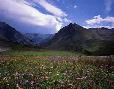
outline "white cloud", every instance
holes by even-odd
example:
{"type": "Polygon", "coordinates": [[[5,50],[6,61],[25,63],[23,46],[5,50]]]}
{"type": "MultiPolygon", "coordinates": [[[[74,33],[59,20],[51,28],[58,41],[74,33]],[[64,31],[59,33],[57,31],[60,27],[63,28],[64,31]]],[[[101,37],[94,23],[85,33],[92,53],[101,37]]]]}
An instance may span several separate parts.
{"type": "Polygon", "coordinates": [[[65,18],[62,20],[66,23],[71,23],[71,20],[70,20],[66,18],[65,18]]]}
{"type": "Polygon", "coordinates": [[[3,18],[7,19],[11,21],[14,21],[18,23],[18,22],[22,24],[25,24],[35,26],[43,26],[49,28],[55,29],[56,31],[54,32],[57,32],[61,27],[63,23],[62,21],[62,18],[58,17],[59,16],[66,16],[66,14],[61,10],[55,7],[48,3],[44,0],[36,0],[38,1],[46,8],[44,5],[48,6],[47,7],[47,10],[51,12],[51,13],[55,14],[53,15],[45,14],[42,13],[37,9],[31,6],[33,5],[25,0],[0,0],[0,16],[5,17],[3,18]],[[58,18],[60,18],[61,20],[58,20],[58,18]],[[53,16],[56,15],[58,16],[53,16]]]}
{"type": "Polygon", "coordinates": [[[74,8],[77,8],[77,5],[74,5],[74,8]]]}
{"type": "Polygon", "coordinates": [[[97,16],[95,16],[91,19],[86,20],[87,26],[85,27],[104,27],[102,26],[107,27],[109,28],[114,27],[114,17],[110,17],[108,16],[104,18],[103,18],[99,15],[97,16]],[[105,23],[105,25],[102,24],[105,23]],[[109,23],[110,25],[111,26],[108,25],[109,23]],[[106,26],[106,24],[107,24],[107,25],[106,26]]]}
{"type": "Polygon", "coordinates": [[[33,0],[34,2],[40,4],[41,6],[45,8],[45,10],[46,10],[56,16],[60,16],[59,17],[63,16],[67,16],[67,14],[60,9],[53,5],[49,3],[45,0],[33,0]]]}
{"type": "Polygon", "coordinates": [[[105,0],[105,10],[108,12],[110,12],[112,8],[112,0],[105,0]]]}
{"type": "Polygon", "coordinates": [[[96,24],[101,23],[103,19],[102,19],[100,15],[96,16],[95,15],[92,19],[86,20],[86,22],[87,24],[92,25],[96,24]]]}
{"type": "Polygon", "coordinates": [[[90,26],[92,25],[87,25],[82,27],[89,29],[87,28],[103,28],[101,27],[110,28],[108,29],[114,28],[114,25],[111,26],[99,25],[90,26]]]}

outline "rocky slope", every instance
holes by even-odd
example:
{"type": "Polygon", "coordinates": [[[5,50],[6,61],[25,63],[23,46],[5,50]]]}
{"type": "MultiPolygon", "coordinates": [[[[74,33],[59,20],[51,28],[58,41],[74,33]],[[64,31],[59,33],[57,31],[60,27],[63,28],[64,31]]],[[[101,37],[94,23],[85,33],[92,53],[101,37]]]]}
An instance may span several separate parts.
{"type": "Polygon", "coordinates": [[[70,50],[82,52],[90,55],[94,54],[95,55],[107,55],[114,54],[114,31],[113,29],[103,28],[93,28],[87,29],[80,26],[74,23],[73,25],[72,23],[67,26],[63,27],[58,33],[56,33],[52,40],[50,42],[48,46],[49,49],[62,50],[70,50]]]}
{"type": "Polygon", "coordinates": [[[26,37],[19,32],[14,29],[14,28],[3,22],[0,22],[0,40],[2,40],[2,42],[5,41],[19,44],[26,45],[31,45],[31,41],[26,37]]]}
{"type": "Polygon", "coordinates": [[[45,44],[50,40],[51,40],[54,35],[55,34],[46,34],[32,33],[26,33],[25,36],[31,40],[33,41],[31,42],[35,45],[41,45],[45,44]]]}

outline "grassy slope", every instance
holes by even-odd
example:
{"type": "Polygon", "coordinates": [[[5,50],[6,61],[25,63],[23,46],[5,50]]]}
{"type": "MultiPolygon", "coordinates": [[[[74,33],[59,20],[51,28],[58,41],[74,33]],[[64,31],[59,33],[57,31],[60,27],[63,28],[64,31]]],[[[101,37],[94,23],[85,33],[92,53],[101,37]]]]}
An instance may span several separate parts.
{"type": "Polygon", "coordinates": [[[0,54],[5,55],[13,55],[11,56],[19,55],[32,56],[71,56],[82,55],[79,53],[74,52],[62,51],[53,51],[49,50],[51,51],[47,50],[49,51],[44,50],[34,51],[27,51],[19,50],[21,51],[17,50],[9,50],[11,51],[7,51],[0,54]]]}

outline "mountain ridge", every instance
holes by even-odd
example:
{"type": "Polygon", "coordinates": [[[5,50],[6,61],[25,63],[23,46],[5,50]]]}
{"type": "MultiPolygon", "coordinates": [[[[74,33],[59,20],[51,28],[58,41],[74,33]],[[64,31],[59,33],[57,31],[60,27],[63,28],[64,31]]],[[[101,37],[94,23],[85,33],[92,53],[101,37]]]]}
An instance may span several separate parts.
{"type": "Polygon", "coordinates": [[[62,28],[55,34],[31,34],[33,33],[26,34],[22,34],[15,29],[9,25],[5,23],[1,22],[0,23],[0,36],[1,46],[4,41],[9,42],[10,42],[9,44],[15,43],[23,45],[36,46],[41,46],[41,47],[53,50],[63,50],[72,51],[76,51],[90,55],[107,55],[114,54],[114,28],[110,29],[102,27],[103,28],[91,28],[87,29],[75,23],[70,23],[69,25],[62,28]]]}
{"type": "Polygon", "coordinates": [[[104,28],[106,29],[102,28],[94,28],[94,29],[92,28],[88,29],[84,28],[79,25],[70,23],[69,25],[64,27],[58,31],[50,42],[48,46],[49,49],[61,50],[65,50],[78,51],[89,54],[92,54],[101,55],[114,53],[114,30],[112,29],[104,28]]]}
{"type": "Polygon", "coordinates": [[[4,22],[0,22],[0,39],[5,41],[14,43],[18,44],[27,45],[31,45],[31,41],[22,34],[19,32],[14,28],[4,22]]]}

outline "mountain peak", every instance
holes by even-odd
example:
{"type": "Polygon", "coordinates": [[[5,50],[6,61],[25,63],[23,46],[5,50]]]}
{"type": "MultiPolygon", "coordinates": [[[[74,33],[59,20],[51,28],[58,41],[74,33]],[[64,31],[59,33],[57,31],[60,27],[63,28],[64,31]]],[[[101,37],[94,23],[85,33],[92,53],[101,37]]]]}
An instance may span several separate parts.
{"type": "Polygon", "coordinates": [[[102,28],[102,30],[101,30],[98,28],[94,28],[88,29],[84,28],[79,25],[75,23],[70,23],[69,25],[64,27],[57,33],[55,35],[51,41],[50,42],[49,48],[51,49],[62,50],[66,50],[70,51],[68,50],[78,51],[84,53],[90,54],[101,55],[106,55],[114,53],[114,50],[111,49],[114,49],[114,38],[113,40],[114,36],[114,32],[113,30],[109,30],[106,28],[102,28]]]}
{"type": "Polygon", "coordinates": [[[72,28],[79,28],[77,29],[83,28],[83,27],[75,23],[70,23],[68,26],[72,28]]]}
{"type": "Polygon", "coordinates": [[[64,27],[61,29],[60,30],[58,33],[66,33],[71,34],[75,32],[82,30],[80,29],[85,29],[83,27],[75,23],[70,23],[69,25],[64,27]]]}

